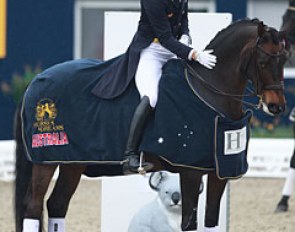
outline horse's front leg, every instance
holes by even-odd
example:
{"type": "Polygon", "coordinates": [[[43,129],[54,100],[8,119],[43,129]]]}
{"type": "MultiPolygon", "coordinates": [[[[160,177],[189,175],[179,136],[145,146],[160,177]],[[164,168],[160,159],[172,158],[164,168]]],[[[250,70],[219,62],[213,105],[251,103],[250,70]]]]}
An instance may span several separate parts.
{"type": "Polygon", "coordinates": [[[47,202],[48,216],[48,232],[66,232],[65,225],[65,217],[68,210],[69,204],[72,197],[80,181],[81,175],[85,170],[87,165],[69,164],[63,164],[65,165],[60,165],[59,174],[57,181],[53,190],[47,202]]]}
{"type": "Polygon", "coordinates": [[[180,179],[182,198],[182,220],[181,227],[182,231],[196,231],[197,229],[197,212],[199,193],[199,189],[201,181],[202,175],[202,173],[198,171],[194,170],[182,170],[180,173],[180,179]]]}
{"type": "Polygon", "coordinates": [[[208,173],[207,192],[206,208],[205,221],[205,232],[207,231],[218,232],[219,230],[217,226],[218,226],[220,206],[220,201],[226,186],[227,180],[221,180],[216,176],[215,172],[210,172],[208,173]]]}

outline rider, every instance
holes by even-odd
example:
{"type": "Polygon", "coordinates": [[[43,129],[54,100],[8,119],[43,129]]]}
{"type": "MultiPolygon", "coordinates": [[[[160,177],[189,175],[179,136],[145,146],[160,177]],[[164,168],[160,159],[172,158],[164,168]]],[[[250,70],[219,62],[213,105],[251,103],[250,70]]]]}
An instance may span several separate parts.
{"type": "MultiPolygon", "coordinates": [[[[295,147],[291,159],[290,166],[287,177],[286,178],[283,190],[282,191],[282,196],[279,202],[275,211],[276,212],[284,212],[288,211],[288,201],[293,191],[295,183],[295,147]]],[[[293,126],[294,140],[295,138],[295,107],[293,107],[289,117],[290,121],[293,122],[293,126]]]]}
{"type": "Polygon", "coordinates": [[[104,98],[112,98],[117,96],[123,92],[134,77],[137,88],[140,94],[141,100],[135,111],[131,124],[125,153],[126,161],[123,166],[123,171],[137,172],[140,165],[147,171],[152,168],[152,164],[145,162],[139,162],[138,148],[142,133],[144,129],[146,120],[154,107],[156,106],[158,94],[158,85],[162,70],[162,66],[170,59],[178,57],[187,60],[192,60],[197,61],[208,69],[212,69],[215,65],[216,61],[216,57],[212,54],[213,50],[197,51],[189,46],[191,43],[188,26],[188,0],[141,0],[141,15],[137,31],[127,51],[121,60],[116,63],[116,68],[112,69],[105,77],[105,81],[99,81],[92,91],[94,95],[104,98]]]}
{"type": "MultiPolygon", "coordinates": [[[[140,54],[140,58],[135,76],[135,82],[141,97],[141,102],[137,107],[134,114],[131,125],[125,155],[128,161],[124,164],[124,169],[128,169],[133,172],[137,172],[139,165],[138,146],[141,135],[144,128],[145,122],[153,108],[156,106],[158,94],[158,85],[161,74],[161,68],[169,59],[176,58],[177,55],[190,60],[197,60],[206,67],[210,69],[215,66],[216,57],[210,54],[210,51],[197,52],[189,47],[191,38],[189,34],[187,12],[187,1],[183,0],[141,0],[141,18],[139,22],[138,34],[143,37],[154,37],[153,42],[147,47],[142,50],[140,54]]],[[[150,163],[144,162],[143,165],[146,171],[153,167],[150,163]]]]}

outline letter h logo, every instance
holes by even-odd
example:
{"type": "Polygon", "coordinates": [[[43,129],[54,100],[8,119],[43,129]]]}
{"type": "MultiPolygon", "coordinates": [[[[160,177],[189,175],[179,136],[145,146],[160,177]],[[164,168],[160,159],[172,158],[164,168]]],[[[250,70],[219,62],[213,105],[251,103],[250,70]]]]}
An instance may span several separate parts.
{"type": "Polygon", "coordinates": [[[248,128],[244,127],[241,129],[237,130],[233,130],[225,131],[224,134],[224,154],[226,155],[230,155],[237,154],[245,150],[246,149],[247,139],[247,129],[248,128]]]}

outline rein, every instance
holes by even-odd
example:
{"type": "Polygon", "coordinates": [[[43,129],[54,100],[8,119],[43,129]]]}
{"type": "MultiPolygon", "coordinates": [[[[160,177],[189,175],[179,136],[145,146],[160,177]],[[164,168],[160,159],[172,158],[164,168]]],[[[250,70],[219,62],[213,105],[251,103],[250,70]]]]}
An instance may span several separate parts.
{"type": "MultiPolygon", "coordinates": [[[[258,95],[253,92],[250,94],[244,94],[238,95],[240,94],[235,94],[227,93],[217,88],[211,84],[206,81],[196,70],[194,70],[190,64],[186,63],[185,74],[186,78],[188,74],[187,71],[188,70],[190,74],[194,77],[198,78],[202,83],[204,87],[215,94],[223,96],[228,97],[236,101],[241,102],[244,104],[254,108],[257,109],[261,108],[262,104],[262,96],[260,95],[258,95]],[[240,99],[240,98],[247,97],[254,97],[252,96],[260,98],[259,99],[259,103],[257,104],[251,103],[240,99]]],[[[187,79],[189,82],[188,78],[187,79]]]]}
{"type": "MultiPolygon", "coordinates": [[[[252,56],[255,60],[255,66],[256,76],[255,80],[256,82],[256,92],[253,91],[248,89],[251,93],[249,94],[234,94],[225,92],[219,89],[213,85],[207,82],[196,70],[192,68],[192,66],[187,63],[186,64],[186,69],[190,72],[192,76],[198,78],[202,83],[204,87],[215,94],[223,96],[228,97],[234,100],[242,103],[248,106],[252,107],[256,109],[260,109],[262,106],[263,101],[262,92],[264,90],[284,90],[284,84],[282,79],[279,84],[263,85],[261,85],[259,75],[257,60],[257,52],[258,50],[262,52],[266,55],[272,58],[279,59],[284,53],[284,51],[280,52],[277,54],[273,54],[266,51],[260,46],[259,45],[259,38],[257,38],[255,45],[252,49],[252,56]],[[258,104],[251,103],[240,98],[244,98],[245,97],[258,97],[259,101],[258,104]]],[[[246,66],[246,70],[248,69],[250,62],[250,58],[246,66]]],[[[187,77],[187,70],[186,72],[185,70],[185,74],[187,77]]],[[[247,77],[248,80],[252,80],[251,79],[247,77]]],[[[247,70],[245,75],[247,76],[247,70]]],[[[188,78],[188,76],[187,79],[189,82],[188,78]]]]}

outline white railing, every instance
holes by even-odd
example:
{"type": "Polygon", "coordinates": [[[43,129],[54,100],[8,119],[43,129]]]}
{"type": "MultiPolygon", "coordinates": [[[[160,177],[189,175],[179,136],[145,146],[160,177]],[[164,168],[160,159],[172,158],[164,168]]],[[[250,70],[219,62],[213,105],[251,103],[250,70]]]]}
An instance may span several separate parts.
{"type": "Polygon", "coordinates": [[[248,157],[249,169],[246,175],[248,177],[262,177],[281,178],[286,176],[290,163],[290,159],[293,153],[294,145],[294,139],[251,139],[249,144],[248,157]]]}
{"type": "Polygon", "coordinates": [[[15,154],[14,156],[15,150],[15,141],[11,140],[6,140],[8,141],[0,141],[0,180],[10,181],[14,179],[15,163],[15,154]]]}

